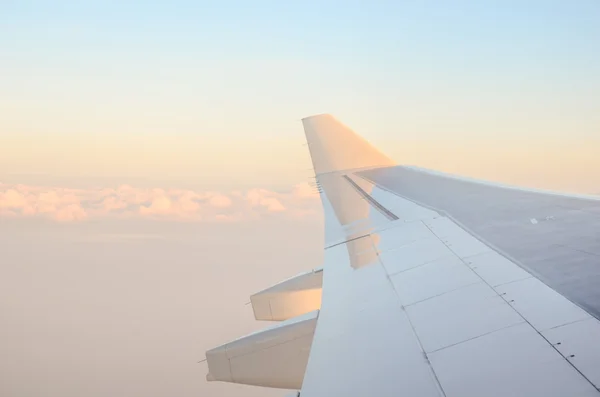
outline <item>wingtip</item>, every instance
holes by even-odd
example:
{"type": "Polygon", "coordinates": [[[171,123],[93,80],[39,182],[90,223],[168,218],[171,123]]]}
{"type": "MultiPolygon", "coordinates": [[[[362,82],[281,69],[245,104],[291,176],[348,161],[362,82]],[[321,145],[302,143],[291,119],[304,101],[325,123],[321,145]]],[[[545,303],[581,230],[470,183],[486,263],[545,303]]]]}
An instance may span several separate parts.
{"type": "Polygon", "coordinates": [[[313,163],[313,167],[317,175],[329,172],[370,167],[378,167],[395,165],[394,162],[347,126],[330,114],[324,113],[307,117],[302,120],[307,142],[313,163]]]}

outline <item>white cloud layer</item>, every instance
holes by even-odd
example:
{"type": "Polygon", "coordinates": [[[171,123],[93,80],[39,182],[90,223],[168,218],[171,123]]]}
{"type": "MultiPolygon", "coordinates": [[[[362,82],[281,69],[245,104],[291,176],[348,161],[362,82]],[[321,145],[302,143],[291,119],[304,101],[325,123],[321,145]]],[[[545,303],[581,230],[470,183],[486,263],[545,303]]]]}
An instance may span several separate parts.
{"type": "Polygon", "coordinates": [[[124,185],[114,188],[78,189],[0,183],[0,217],[42,217],[62,222],[82,221],[90,218],[109,217],[133,218],[138,217],[169,220],[213,222],[228,222],[261,219],[265,217],[306,218],[313,218],[319,214],[320,209],[317,191],[306,183],[298,184],[283,192],[278,192],[260,188],[256,188],[245,191],[220,192],[212,191],[199,191],[180,189],[145,189],[124,185]]]}

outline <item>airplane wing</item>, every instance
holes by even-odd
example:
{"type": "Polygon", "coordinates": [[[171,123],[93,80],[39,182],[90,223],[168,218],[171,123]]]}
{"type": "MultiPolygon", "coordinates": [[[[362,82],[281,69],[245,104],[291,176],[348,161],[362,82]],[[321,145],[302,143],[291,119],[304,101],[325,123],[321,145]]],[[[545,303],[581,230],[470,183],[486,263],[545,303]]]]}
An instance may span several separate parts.
{"type": "Polygon", "coordinates": [[[422,396],[427,397],[535,396],[578,397],[600,395],[600,198],[570,195],[511,187],[396,164],[330,115],[320,115],[302,119],[323,205],[325,218],[325,254],[322,266],[261,291],[250,298],[257,320],[281,321],[273,327],[208,351],[209,379],[299,390],[302,397],[422,396]]]}

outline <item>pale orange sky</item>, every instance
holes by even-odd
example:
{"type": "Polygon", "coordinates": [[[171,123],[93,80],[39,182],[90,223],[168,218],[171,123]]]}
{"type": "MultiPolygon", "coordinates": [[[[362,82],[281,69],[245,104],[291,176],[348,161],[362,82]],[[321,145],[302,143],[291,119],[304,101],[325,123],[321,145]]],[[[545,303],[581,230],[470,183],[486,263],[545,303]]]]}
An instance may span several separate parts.
{"type": "MultiPolygon", "coordinates": [[[[285,137],[251,138],[227,140],[225,135],[212,140],[185,136],[153,136],[145,137],[83,136],[76,141],[60,135],[10,136],[1,139],[5,155],[0,160],[0,180],[13,183],[58,184],[67,187],[78,187],[102,184],[111,187],[124,183],[149,187],[189,187],[197,189],[226,189],[261,187],[284,189],[298,183],[309,181],[312,173],[310,160],[299,121],[290,120],[285,137]]],[[[594,194],[598,189],[595,182],[600,178],[600,139],[558,140],[535,141],[528,138],[492,141],[479,138],[454,140],[449,136],[433,141],[402,139],[406,134],[386,138],[372,139],[367,131],[362,134],[401,164],[415,165],[447,172],[519,185],[594,194]]]]}

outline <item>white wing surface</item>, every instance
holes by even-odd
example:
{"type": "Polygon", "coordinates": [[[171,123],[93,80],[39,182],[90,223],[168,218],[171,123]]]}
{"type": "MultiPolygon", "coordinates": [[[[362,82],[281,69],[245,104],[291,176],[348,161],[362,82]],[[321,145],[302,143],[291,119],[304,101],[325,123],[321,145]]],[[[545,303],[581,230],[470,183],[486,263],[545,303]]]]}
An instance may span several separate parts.
{"type": "Polygon", "coordinates": [[[470,397],[493,396],[600,396],[600,198],[578,197],[503,186],[397,165],[328,114],[304,118],[303,123],[324,208],[326,237],[323,268],[285,281],[256,295],[252,303],[258,319],[284,320],[278,326],[208,351],[209,379],[268,386],[300,389],[301,397],[424,396],[470,397]]]}

